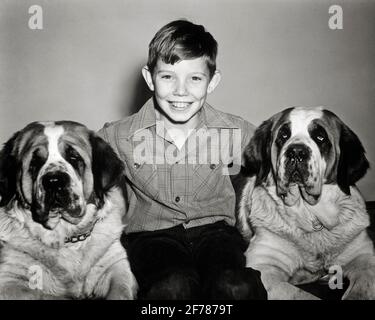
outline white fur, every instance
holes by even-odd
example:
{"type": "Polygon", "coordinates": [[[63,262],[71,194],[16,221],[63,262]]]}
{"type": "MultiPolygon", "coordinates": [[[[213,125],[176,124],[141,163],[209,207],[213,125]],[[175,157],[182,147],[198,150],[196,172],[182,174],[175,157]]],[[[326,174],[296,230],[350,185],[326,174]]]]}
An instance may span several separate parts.
{"type": "Polygon", "coordinates": [[[126,252],[119,241],[123,227],[121,221],[125,208],[120,189],[114,188],[106,197],[104,207],[99,211],[92,207],[88,207],[87,217],[77,226],[63,226],[51,231],[43,229],[29,217],[31,213],[15,205],[9,210],[0,208],[0,239],[3,247],[1,251],[2,261],[0,265],[0,299],[48,299],[109,297],[119,299],[134,299],[136,295],[137,285],[135,278],[131,271],[126,252]],[[82,242],[64,244],[62,237],[67,234],[73,234],[75,229],[91,227],[97,217],[101,217],[95,224],[90,237],[82,242]],[[42,290],[31,289],[29,285],[30,276],[29,271],[31,266],[38,266],[42,269],[43,281],[43,286],[42,290]]]}
{"type": "Polygon", "coordinates": [[[52,163],[62,161],[64,161],[59,151],[58,145],[59,139],[63,134],[65,129],[61,126],[50,125],[52,126],[46,126],[44,130],[44,133],[47,138],[48,142],[48,158],[46,162],[47,167],[50,163],[52,163]]]}
{"type": "Polygon", "coordinates": [[[308,135],[308,131],[307,129],[312,120],[321,118],[323,114],[322,109],[322,107],[313,108],[303,107],[297,107],[292,110],[289,116],[289,119],[291,123],[291,132],[292,136],[296,136],[296,135],[300,134],[304,136],[308,135]]]}

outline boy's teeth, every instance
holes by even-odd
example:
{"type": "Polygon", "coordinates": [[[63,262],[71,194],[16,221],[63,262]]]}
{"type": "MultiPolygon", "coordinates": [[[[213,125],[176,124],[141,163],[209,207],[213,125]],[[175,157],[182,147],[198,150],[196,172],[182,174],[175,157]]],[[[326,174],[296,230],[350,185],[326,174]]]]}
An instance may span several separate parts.
{"type": "Polygon", "coordinates": [[[186,108],[189,104],[190,103],[182,102],[172,102],[172,106],[176,108],[186,108]]]}

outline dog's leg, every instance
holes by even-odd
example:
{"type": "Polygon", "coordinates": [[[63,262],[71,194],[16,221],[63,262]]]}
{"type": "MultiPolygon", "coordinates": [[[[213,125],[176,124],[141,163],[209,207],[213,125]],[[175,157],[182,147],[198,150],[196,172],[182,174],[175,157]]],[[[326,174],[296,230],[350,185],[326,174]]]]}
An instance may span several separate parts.
{"type": "Polygon", "coordinates": [[[138,285],[134,276],[130,269],[130,265],[127,259],[126,260],[122,260],[111,267],[110,274],[111,274],[110,285],[109,290],[107,294],[106,299],[111,300],[132,300],[136,298],[138,285]]]}
{"type": "Polygon", "coordinates": [[[247,266],[260,271],[263,284],[267,291],[269,300],[315,300],[319,298],[289,283],[290,279],[294,276],[297,271],[303,268],[304,261],[295,245],[287,240],[280,237],[273,233],[263,230],[259,230],[255,237],[251,242],[249,247],[245,254],[247,262],[247,266]]]}
{"type": "Polygon", "coordinates": [[[36,289],[32,289],[28,287],[18,283],[9,283],[1,285],[0,294],[0,300],[64,300],[67,298],[55,296],[43,293],[42,291],[36,289]]]}
{"type": "Polygon", "coordinates": [[[108,300],[131,300],[136,299],[137,291],[138,287],[136,279],[131,271],[129,263],[126,256],[124,258],[111,265],[111,267],[105,271],[105,272],[96,284],[92,295],[95,297],[99,297],[104,298],[108,300]]]}
{"type": "Polygon", "coordinates": [[[344,275],[348,278],[350,282],[349,287],[344,294],[342,298],[344,300],[375,300],[375,256],[372,254],[365,254],[360,256],[359,256],[349,263],[344,269],[344,275]]]}
{"type": "Polygon", "coordinates": [[[320,300],[319,298],[289,283],[288,282],[288,277],[286,273],[280,269],[276,267],[268,266],[258,267],[261,272],[261,279],[267,291],[269,300],[320,300]]]}
{"type": "Polygon", "coordinates": [[[335,261],[335,265],[342,267],[343,277],[346,277],[350,282],[349,286],[341,299],[350,300],[375,299],[375,252],[372,240],[369,237],[366,230],[364,230],[346,247],[345,251],[340,254],[335,261]]]}
{"type": "Polygon", "coordinates": [[[129,261],[125,250],[119,241],[112,245],[105,256],[101,258],[93,268],[99,268],[98,270],[92,273],[92,275],[99,275],[99,278],[89,276],[86,283],[84,291],[90,296],[99,297],[114,300],[130,300],[136,298],[138,286],[136,279],[131,270],[129,261]]]}

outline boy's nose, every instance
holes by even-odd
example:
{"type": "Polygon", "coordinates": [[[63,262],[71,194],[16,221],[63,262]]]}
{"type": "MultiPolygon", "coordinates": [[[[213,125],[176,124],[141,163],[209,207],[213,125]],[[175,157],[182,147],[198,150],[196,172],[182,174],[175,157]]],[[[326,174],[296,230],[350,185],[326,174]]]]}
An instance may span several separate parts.
{"type": "Polygon", "coordinates": [[[182,95],[187,95],[187,93],[186,86],[184,81],[179,81],[176,85],[174,92],[175,95],[184,96],[182,95]]]}

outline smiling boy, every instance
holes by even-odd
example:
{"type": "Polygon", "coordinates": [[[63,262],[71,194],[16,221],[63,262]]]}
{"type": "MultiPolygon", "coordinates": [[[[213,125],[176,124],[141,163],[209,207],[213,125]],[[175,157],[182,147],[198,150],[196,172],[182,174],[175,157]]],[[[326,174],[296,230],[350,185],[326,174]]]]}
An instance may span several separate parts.
{"type": "Polygon", "coordinates": [[[203,27],[184,20],[178,20],[170,23],[160,29],[150,43],[148,62],[141,72],[154,95],[136,114],[105,126],[99,133],[114,149],[125,163],[126,183],[128,206],[125,216],[125,232],[124,243],[127,248],[132,269],[139,283],[139,299],[265,299],[266,294],[258,272],[245,266],[244,252],[246,244],[235,227],[235,196],[229,174],[234,173],[241,162],[241,151],[246,146],[254,131],[254,127],[242,118],[218,111],[206,102],[207,95],[213,91],[220,81],[221,76],[216,67],[217,42],[203,27]]]}

